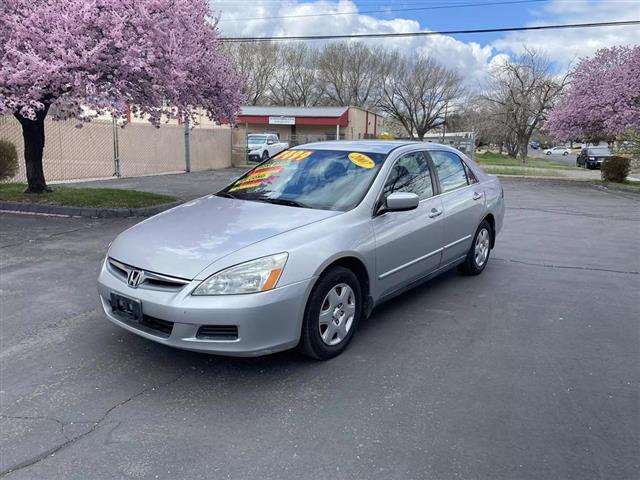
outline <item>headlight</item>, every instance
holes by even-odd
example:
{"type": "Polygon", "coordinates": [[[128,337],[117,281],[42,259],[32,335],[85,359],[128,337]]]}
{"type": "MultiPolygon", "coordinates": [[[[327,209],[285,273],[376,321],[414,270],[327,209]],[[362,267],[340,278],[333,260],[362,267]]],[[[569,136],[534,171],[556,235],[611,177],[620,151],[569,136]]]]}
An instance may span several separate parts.
{"type": "Polygon", "coordinates": [[[280,253],[275,255],[260,258],[243,263],[226,269],[214,274],[202,282],[191,294],[196,296],[211,295],[242,294],[255,293],[274,289],[280,277],[288,257],[288,253],[280,253]]]}

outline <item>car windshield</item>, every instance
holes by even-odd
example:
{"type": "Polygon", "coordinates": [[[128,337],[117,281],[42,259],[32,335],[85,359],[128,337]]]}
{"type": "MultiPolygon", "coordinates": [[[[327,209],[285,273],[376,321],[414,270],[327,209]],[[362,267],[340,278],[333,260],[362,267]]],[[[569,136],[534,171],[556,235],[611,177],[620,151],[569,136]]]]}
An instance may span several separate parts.
{"type": "Polygon", "coordinates": [[[611,155],[611,153],[608,147],[593,147],[595,148],[590,148],[588,149],[588,153],[592,155],[611,155]]]}
{"type": "Polygon", "coordinates": [[[266,135],[251,135],[249,136],[248,137],[248,144],[261,144],[265,143],[266,139],[266,135]]]}
{"type": "Polygon", "coordinates": [[[254,168],[216,195],[227,197],[307,208],[344,211],[354,208],[364,197],[386,157],[387,154],[347,151],[291,149],[283,152],[254,168]]]}

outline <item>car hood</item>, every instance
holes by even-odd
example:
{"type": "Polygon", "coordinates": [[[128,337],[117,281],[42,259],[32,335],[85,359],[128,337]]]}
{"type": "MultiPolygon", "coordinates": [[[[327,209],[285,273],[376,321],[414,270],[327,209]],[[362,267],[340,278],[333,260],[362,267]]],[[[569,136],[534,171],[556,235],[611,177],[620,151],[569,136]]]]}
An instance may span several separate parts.
{"type": "Polygon", "coordinates": [[[109,256],[121,262],[144,270],[187,279],[193,279],[210,264],[233,252],[276,235],[337,215],[342,212],[292,207],[258,202],[224,198],[211,195],[184,204],[143,221],[119,235],[109,249],[109,256]]]}

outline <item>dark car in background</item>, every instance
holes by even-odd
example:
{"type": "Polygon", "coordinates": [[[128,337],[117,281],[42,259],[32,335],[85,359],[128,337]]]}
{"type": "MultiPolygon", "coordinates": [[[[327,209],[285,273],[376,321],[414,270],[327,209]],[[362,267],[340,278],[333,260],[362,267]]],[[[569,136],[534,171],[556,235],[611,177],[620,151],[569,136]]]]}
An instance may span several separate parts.
{"type": "Polygon", "coordinates": [[[542,146],[540,142],[536,141],[531,141],[529,144],[530,148],[537,150],[541,148],[542,146]]]}
{"type": "Polygon", "coordinates": [[[576,166],[591,169],[599,169],[606,158],[613,156],[613,155],[607,146],[595,146],[593,147],[589,147],[583,148],[576,158],[576,166]]]}

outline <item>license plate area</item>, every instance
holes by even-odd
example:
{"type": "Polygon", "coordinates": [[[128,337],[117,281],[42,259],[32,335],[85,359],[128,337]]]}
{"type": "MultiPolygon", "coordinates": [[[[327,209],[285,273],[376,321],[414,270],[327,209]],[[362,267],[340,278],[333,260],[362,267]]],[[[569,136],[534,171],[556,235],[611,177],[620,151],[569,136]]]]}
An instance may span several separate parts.
{"type": "Polygon", "coordinates": [[[142,319],[142,306],[140,301],[118,294],[112,292],[110,295],[110,301],[113,313],[127,320],[135,322],[140,322],[142,319]]]}

